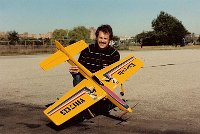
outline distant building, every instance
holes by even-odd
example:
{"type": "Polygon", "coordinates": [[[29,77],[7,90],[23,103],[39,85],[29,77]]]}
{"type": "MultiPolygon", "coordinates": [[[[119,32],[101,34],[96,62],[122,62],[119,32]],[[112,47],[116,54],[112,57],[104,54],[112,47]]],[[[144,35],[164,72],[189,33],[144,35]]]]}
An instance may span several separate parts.
{"type": "Polygon", "coordinates": [[[52,38],[52,32],[50,32],[42,34],[33,34],[26,32],[22,33],[24,34],[19,34],[19,37],[22,38],[32,38],[36,39],[41,38],[43,39],[48,38],[52,38]]]}
{"type": "Polygon", "coordinates": [[[38,38],[38,35],[36,34],[32,34],[27,32],[23,32],[25,33],[19,34],[20,39],[21,38],[38,38]]]}
{"type": "Polygon", "coordinates": [[[94,27],[91,27],[89,28],[90,32],[90,39],[94,40],[96,38],[95,34],[96,30],[94,27]]]}
{"type": "Polygon", "coordinates": [[[46,38],[52,38],[52,36],[53,32],[49,32],[44,34],[39,34],[39,36],[38,34],[39,38],[45,39],[46,38]]]}
{"type": "Polygon", "coordinates": [[[0,32],[0,38],[6,38],[7,37],[7,33],[5,32],[0,32]]]}
{"type": "Polygon", "coordinates": [[[129,36],[120,36],[120,41],[130,40],[132,38],[129,36]]]}

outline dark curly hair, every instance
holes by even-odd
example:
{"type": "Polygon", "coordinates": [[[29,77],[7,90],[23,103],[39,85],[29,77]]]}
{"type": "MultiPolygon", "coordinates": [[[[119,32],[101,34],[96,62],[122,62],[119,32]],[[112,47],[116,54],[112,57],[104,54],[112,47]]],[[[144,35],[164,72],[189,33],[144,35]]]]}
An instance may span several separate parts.
{"type": "Polygon", "coordinates": [[[109,33],[110,34],[109,37],[111,41],[113,38],[113,33],[112,29],[110,25],[106,24],[107,25],[102,25],[98,27],[95,33],[96,37],[97,38],[99,34],[100,30],[101,31],[104,33],[109,33]]]}

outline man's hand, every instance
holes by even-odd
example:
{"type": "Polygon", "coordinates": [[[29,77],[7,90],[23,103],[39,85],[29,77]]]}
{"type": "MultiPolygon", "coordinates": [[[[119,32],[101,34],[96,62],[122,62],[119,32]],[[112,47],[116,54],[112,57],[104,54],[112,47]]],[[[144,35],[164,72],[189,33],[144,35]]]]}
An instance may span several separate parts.
{"type": "Polygon", "coordinates": [[[72,74],[76,74],[79,73],[79,68],[76,66],[72,66],[69,68],[69,72],[72,74]]]}

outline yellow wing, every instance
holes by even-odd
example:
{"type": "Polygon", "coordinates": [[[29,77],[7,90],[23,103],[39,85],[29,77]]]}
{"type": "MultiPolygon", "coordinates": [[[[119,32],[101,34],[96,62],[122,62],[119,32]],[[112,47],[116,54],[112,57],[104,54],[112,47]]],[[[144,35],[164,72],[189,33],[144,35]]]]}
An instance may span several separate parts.
{"type": "Polygon", "coordinates": [[[93,85],[97,85],[95,83],[86,79],[84,79],[77,85],[68,92],[58,100],[52,105],[45,110],[44,111],[45,115],[57,125],[59,125],[63,123],[76,115],[84,110],[88,108],[95,103],[106,96],[106,93],[99,87],[93,85]]]}
{"type": "Polygon", "coordinates": [[[115,63],[102,69],[95,73],[95,77],[96,76],[111,90],[114,90],[117,86],[125,81],[131,76],[139,70],[144,64],[141,60],[135,57],[132,54],[115,63]]]}
{"type": "MultiPolygon", "coordinates": [[[[56,66],[57,65],[58,65],[64,62],[69,59],[68,56],[66,56],[63,52],[59,51],[57,51],[57,52],[50,56],[46,59],[41,62],[40,61],[40,66],[43,70],[47,70],[56,66]]],[[[82,40],[80,41],[79,41],[73,44],[66,47],[65,46],[65,50],[73,57],[74,56],[87,47],[89,46],[82,40]]]]}

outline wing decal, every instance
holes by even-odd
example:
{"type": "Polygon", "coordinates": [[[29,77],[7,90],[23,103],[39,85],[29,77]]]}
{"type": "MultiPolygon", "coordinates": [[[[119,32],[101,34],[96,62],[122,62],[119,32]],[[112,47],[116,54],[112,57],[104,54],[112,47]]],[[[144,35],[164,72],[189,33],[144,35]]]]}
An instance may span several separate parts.
{"type": "Polygon", "coordinates": [[[102,75],[105,77],[110,80],[111,78],[112,80],[112,74],[113,74],[125,66],[131,62],[136,58],[134,57],[132,57],[128,59],[114,68],[113,68],[104,74],[102,75]]]}
{"type": "MultiPolygon", "coordinates": [[[[80,90],[75,94],[70,97],[64,101],[59,105],[53,109],[49,112],[47,114],[50,116],[54,114],[56,112],[63,108],[70,103],[83,95],[87,93],[90,94],[92,92],[89,88],[85,87],[80,90]]],[[[72,105],[76,106],[80,104],[81,102],[79,104],[79,101],[76,102],[72,105]]],[[[82,99],[81,101],[83,101],[82,99]]]]}

